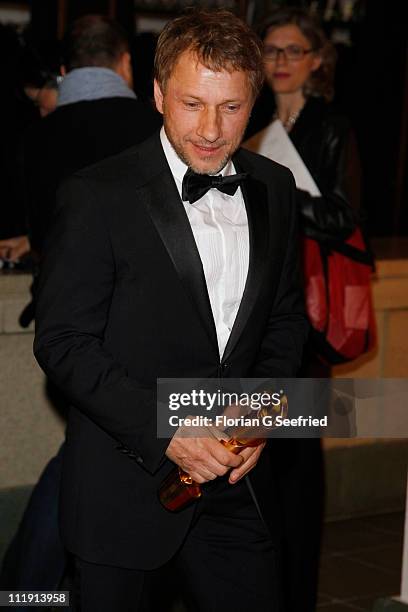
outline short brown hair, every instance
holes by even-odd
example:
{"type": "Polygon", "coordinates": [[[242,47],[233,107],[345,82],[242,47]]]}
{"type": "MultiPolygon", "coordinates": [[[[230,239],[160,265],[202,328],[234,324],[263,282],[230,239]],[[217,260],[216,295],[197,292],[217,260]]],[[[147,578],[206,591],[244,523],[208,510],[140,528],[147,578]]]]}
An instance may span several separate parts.
{"type": "Polygon", "coordinates": [[[107,17],[100,15],[86,15],[75,20],[68,29],[64,38],[64,60],[67,70],[85,67],[99,67],[114,68],[123,53],[129,51],[129,46],[127,34],[117,22],[107,17]]]}
{"type": "Polygon", "coordinates": [[[183,15],[166,24],[158,40],[154,65],[155,78],[163,90],[173,69],[182,53],[188,50],[195,54],[200,62],[209,69],[216,71],[225,70],[229,72],[236,70],[247,72],[250,82],[254,99],[258,95],[264,80],[262,60],[262,45],[257,35],[240,19],[228,11],[220,9],[213,10],[193,9],[188,11],[183,15]]]}
{"type": "Polygon", "coordinates": [[[309,42],[312,48],[321,57],[322,61],[320,67],[311,74],[304,88],[304,94],[307,96],[322,96],[328,101],[332,100],[334,93],[334,75],[337,56],[334,46],[326,36],[322,27],[317,18],[305,9],[294,7],[283,7],[277,9],[268,16],[259,29],[260,37],[264,40],[268,32],[273,29],[287,25],[296,25],[309,42]]]}

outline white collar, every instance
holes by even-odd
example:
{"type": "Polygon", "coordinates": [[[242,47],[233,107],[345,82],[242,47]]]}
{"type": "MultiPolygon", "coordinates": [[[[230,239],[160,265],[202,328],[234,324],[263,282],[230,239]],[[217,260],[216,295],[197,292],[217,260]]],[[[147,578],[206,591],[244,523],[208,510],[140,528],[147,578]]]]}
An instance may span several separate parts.
{"type": "MultiPolygon", "coordinates": [[[[181,183],[185,174],[188,169],[188,167],[179,157],[169,140],[163,126],[160,131],[160,137],[164,152],[171,171],[175,179],[181,183]]],[[[235,173],[235,169],[232,160],[229,160],[220,173],[223,176],[228,176],[235,173]]]]}

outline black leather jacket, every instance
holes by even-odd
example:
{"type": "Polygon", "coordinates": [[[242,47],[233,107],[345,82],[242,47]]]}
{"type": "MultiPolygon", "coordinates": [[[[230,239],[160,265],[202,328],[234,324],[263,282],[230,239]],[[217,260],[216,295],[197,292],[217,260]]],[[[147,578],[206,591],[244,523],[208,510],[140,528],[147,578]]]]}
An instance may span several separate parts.
{"type": "MultiPolygon", "coordinates": [[[[347,118],[339,113],[321,98],[309,98],[289,135],[292,141],[320,190],[322,197],[312,197],[307,192],[297,189],[298,203],[302,228],[305,235],[316,239],[323,243],[328,243],[347,238],[355,228],[360,199],[361,171],[355,139],[347,118]]],[[[249,127],[248,136],[263,128],[272,118],[273,106],[267,122],[265,111],[262,120],[263,125],[255,119],[249,127]]],[[[253,111],[256,115],[257,106],[253,111]]]]}

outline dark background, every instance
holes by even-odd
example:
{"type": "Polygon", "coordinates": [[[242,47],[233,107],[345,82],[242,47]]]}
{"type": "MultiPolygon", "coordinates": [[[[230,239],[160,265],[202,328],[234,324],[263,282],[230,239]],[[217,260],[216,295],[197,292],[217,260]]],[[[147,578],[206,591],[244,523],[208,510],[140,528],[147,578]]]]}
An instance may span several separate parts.
{"type": "Polygon", "coordinates": [[[391,2],[384,0],[356,0],[350,18],[345,20],[338,1],[330,18],[327,14],[327,1],[301,2],[273,2],[269,0],[204,0],[200,2],[185,0],[34,0],[24,3],[17,1],[0,2],[0,8],[24,4],[29,7],[31,14],[30,36],[40,48],[49,47],[61,38],[67,23],[77,16],[92,12],[105,13],[119,20],[132,37],[136,64],[135,87],[137,93],[148,94],[150,90],[151,66],[154,49],[154,37],[145,33],[137,35],[136,26],[138,15],[164,19],[173,17],[185,7],[194,4],[209,6],[225,6],[234,10],[252,23],[258,22],[277,4],[312,6],[323,16],[326,30],[336,44],[339,56],[336,79],[336,102],[350,117],[357,136],[363,169],[364,193],[362,205],[370,235],[376,237],[408,235],[408,159],[407,154],[408,132],[408,30],[405,15],[406,2],[391,2]],[[346,44],[339,42],[346,39],[346,44]]]}

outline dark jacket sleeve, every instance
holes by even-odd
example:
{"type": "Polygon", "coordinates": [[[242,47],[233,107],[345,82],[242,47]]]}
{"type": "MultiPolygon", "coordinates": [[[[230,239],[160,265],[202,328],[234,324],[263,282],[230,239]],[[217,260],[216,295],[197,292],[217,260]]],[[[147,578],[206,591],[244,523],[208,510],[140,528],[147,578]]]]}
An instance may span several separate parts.
{"type": "Polygon", "coordinates": [[[63,392],[75,407],[116,440],[135,454],[136,460],[150,472],[155,472],[163,462],[168,440],[156,439],[156,390],[143,385],[129,376],[125,367],[116,361],[104,345],[104,337],[112,296],[115,286],[115,264],[108,230],[101,208],[85,180],[77,176],[67,181],[59,191],[56,217],[47,243],[41,273],[36,314],[36,334],[34,344],[34,353],[40,365],[47,375],[63,392]]]}
{"type": "Polygon", "coordinates": [[[300,367],[304,347],[310,327],[305,314],[303,291],[301,283],[298,230],[298,216],[296,208],[296,196],[294,180],[289,172],[290,178],[286,187],[290,194],[289,199],[289,219],[287,229],[287,238],[285,242],[287,246],[275,299],[273,303],[262,343],[250,375],[254,377],[282,377],[287,378],[296,376],[300,367]]]}
{"type": "Polygon", "coordinates": [[[305,191],[297,189],[297,203],[300,214],[301,227],[305,235],[316,239],[322,242],[329,241],[333,238],[343,240],[347,238],[355,228],[357,219],[360,199],[360,170],[357,149],[353,133],[344,117],[329,116],[323,122],[321,128],[309,136],[309,141],[304,148],[299,151],[321,192],[321,197],[313,197],[305,191]]]}
{"type": "Polygon", "coordinates": [[[31,247],[37,256],[40,256],[44,244],[48,222],[52,214],[50,193],[54,192],[54,199],[55,195],[56,186],[54,178],[54,169],[50,167],[45,156],[42,148],[43,144],[41,136],[42,123],[36,123],[26,132],[24,140],[24,184],[28,221],[28,231],[31,247]]]}

